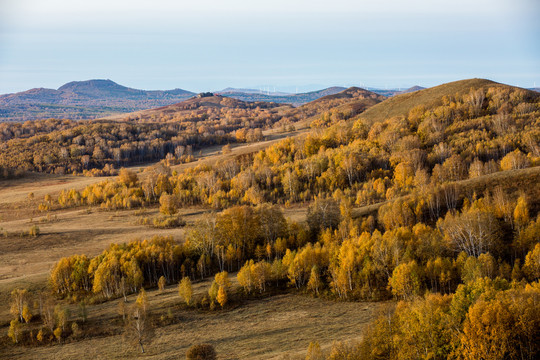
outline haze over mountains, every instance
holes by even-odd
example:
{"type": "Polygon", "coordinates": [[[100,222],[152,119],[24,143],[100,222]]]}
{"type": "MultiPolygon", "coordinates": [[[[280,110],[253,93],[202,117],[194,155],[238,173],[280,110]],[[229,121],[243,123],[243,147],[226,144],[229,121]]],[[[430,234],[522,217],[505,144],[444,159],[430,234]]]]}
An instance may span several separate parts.
{"type": "Polygon", "coordinates": [[[224,89],[223,91],[217,92],[217,94],[245,101],[249,101],[251,102],[256,101],[273,102],[285,104],[290,104],[294,106],[299,106],[320,98],[324,96],[336,94],[346,89],[345,87],[340,87],[337,86],[310,92],[294,94],[279,93],[273,92],[250,91],[250,89],[245,89],[248,91],[243,91],[244,89],[224,89]]]}
{"type": "Polygon", "coordinates": [[[166,105],[181,101],[193,96],[192,92],[181,89],[148,91],[135,89],[120,85],[110,80],[90,80],[70,82],[57,89],[34,88],[23,92],[11,94],[0,95],[0,121],[19,121],[49,118],[59,118],[86,119],[133,111],[166,105]]]}
{"type": "MultiPolygon", "coordinates": [[[[17,93],[0,95],[0,121],[21,121],[51,118],[92,119],[150,109],[179,103],[196,95],[195,93],[184,89],[163,90],[143,90],[126,87],[109,80],[72,81],[56,89],[36,88],[17,93]]],[[[299,106],[328,95],[332,95],[345,91],[345,87],[335,86],[315,91],[293,94],[281,92],[266,92],[254,89],[228,88],[215,92],[219,95],[249,102],[274,102],[280,104],[289,104],[293,106],[299,106]]],[[[392,96],[401,92],[396,89],[386,90],[369,89],[383,96],[392,96]]],[[[411,89],[421,89],[419,86],[411,89]]]]}
{"type": "MultiPolygon", "coordinates": [[[[126,87],[109,80],[103,80],[76,81],[70,82],[56,89],[36,88],[17,93],[0,95],[0,121],[21,121],[54,118],[67,118],[76,120],[85,119],[93,119],[124,114],[176,104],[193,97],[196,93],[179,88],[171,90],[143,90],[126,87]]],[[[345,87],[336,86],[304,93],[266,92],[261,90],[246,88],[226,88],[214,94],[247,102],[271,102],[279,104],[287,104],[297,107],[329,95],[334,95],[344,91],[345,87]]],[[[365,88],[372,92],[387,97],[392,97],[399,94],[414,92],[426,88],[419,86],[414,86],[406,90],[365,88]]],[[[536,91],[539,89],[530,89],[536,91]]]]}

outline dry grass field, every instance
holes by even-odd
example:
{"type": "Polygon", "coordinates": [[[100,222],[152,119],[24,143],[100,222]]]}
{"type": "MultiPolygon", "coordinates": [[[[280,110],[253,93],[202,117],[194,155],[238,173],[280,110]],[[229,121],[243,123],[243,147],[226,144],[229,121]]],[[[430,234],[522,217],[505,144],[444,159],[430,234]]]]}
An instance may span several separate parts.
{"type": "MultiPolygon", "coordinates": [[[[35,199],[42,199],[46,194],[56,195],[63,190],[73,188],[79,190],[91,184],[113,178],[111,177],[87,177],[68,175],[32,174],[21,179],[0,181],[0,233],[7,231],[10,235],[0,240],[0,287],[0,297],[4,291],[19,285],[19,280],[37,277],[39,282],[46,278],[50,268],[60,257],[83,253],[93,257],[103,251],[110,243],[127,241],[137,238],[148,238],[154,235],[169,235],[181,242],[183,229],[159,229],[135,224],[138,217],[135,211],[101,211],[96,208],[89,209],[84,208],[54,211],[47,214],[37,211],[36,201],[29,200],[29,193],[33,194],[35,199]],[[41,234],[37,237],[22,237],[17,234],[28,229],[33,225],[38,225],[41,234]]],[[[293,136],[308,130],[304,126],[301,130],[288,133],[276,133],[270,130],[267,134],[267,140],[257,143],[234,146],[231,154],[220,154],[221,147],[206,147],[195,162],[174,166],[173,170],[180,172],[197,165],[222,161],[229,157],[247,154],[258,151],[288,136],[293,136]]],[[[180,213],[186,220],[188,226],[207,210],[198,208],[183,209],[180,213]]],[[[138,166],[130,168],[136,172],[141,172],[146,166],[138,166]]],[[[287,211],[296,220],[302,217],[293,211],[287,211]]],[[[157,209],[147,211],[146,216],[157,215],[157,209]]],[[[0,311],[0,320],[7,311],[5,305],[0,311]]]]}
{"type": "MultiPolygon", "coordinates": [[[[172,324],[158,327],[154,339],[146,348],[146,354],[141,354],[137,348],[126,342],[121,334],[121,321],[117,311],[118,300],[97,305],[90,307],[89,318],[93,323],[106,324],[109,336],[98,336],[88,339],[69,339],[61,345],[15,347],[11,345],[0,351],[0,357],[6,356],[12,359],[119,359],[135,357],[157,359],[181,359],[189,347],[195,343],[210,343],[215,347],[220,359],[270,359],[303,358],[310,341],[319,341],[323,349],[329,348],[334,341],[353,341],[359,339],[363,329],[377,310],[386,307],[388,303],[353,303],[328,301],[307,296],[291,294],[278,294],[265,298],[248,300],[224,310],[204,311],[188,308],[180,303],[176,286],[170,286],[162,294],[156,290],[148,292],[149,306],[155,322],[159,322],[159,314],[166,314],[169,310],[173,317],[172,324]]],[[[201,297],[210,285],[209,280],[194,284],[194,297],[201,297]]],[[[129,296],[128,303],[133,303],[135,296],[129,296]]]]}

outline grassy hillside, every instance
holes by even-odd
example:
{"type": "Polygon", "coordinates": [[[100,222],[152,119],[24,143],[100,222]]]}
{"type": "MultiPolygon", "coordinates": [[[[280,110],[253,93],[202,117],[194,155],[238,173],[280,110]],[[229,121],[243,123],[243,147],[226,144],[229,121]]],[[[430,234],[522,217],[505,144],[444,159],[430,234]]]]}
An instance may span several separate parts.
{"type": "MultiPolygon", "coordinates": [[[[173,317],[166,319],[158,329],[154,339],[143,356],[155,359],[183,358],[187,350],[192,344],[200,342],[210,343],[215,347],[220,359],[273,359],[288,356],[295,359],[302,358],[310,342],[324,340],[320,342],[324,349],[330,348],[333,342],[348,339],[356,339],[379,309],[384,307],[386,303],[337,303],[294,294],[279,294],[246,301],[226,311],[214,312],[191,310],[178,304],[177,286],[166,287],[163,294],[156,290],[148,292],[149,301],[156,323],[161,323],[160,315],[172,311],[173,317]],[[348,319],[344,325],[343,319],[348,319]]],[[[62,344],[52,344],[46,347],[29,345],[24,347],[3,343],[0,352],[0,356],[6,356],[12,359],[25,359],[38,357],[42,359],[90,359],[101,358],[114,359],[137,358],[142,355],[122,338],[123,329],[117,311],[117,302],[110,302],[93,307],[88,317],[95,320],[85,326],[106,329],[106,333],[88,338],[68,339],[62,344]]],[[[207,280],[194,284],[195,297],[202,297],[210,284],[207,280]]],[[[128,296],[128,304],[135,302],[135,296],[128,296]]],[[[77,314],[77,309],[74,305],[72,312],[77,314]]]]}
{"type": "MultiPolygon", "coordinates": [[[[410,93],[400,94],[392,97],[362,114],[362,118],[372,123],[377,121],[381,121],[396,116],[407,116],[412,109],[417,106],[422,106],[426,108],[434,108],[441,105],[443,97],[463,96],[468,94],[472,89],[477,90],[481,89],[486,91],[490,88],[503,88],[508,89],[512,87],[484,79],[469,79],[452,82],[410,93]]],[[[538,99],[539,95],[527,90],[527,95],[538,99]]]]}

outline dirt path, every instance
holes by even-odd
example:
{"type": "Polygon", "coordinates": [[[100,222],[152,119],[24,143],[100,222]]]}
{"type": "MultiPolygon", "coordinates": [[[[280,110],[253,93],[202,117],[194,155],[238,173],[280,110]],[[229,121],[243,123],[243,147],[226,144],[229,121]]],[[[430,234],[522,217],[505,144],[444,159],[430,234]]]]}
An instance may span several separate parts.
{"type": "MultiPolygon", "coordinates": [[[[30,193],[33,193],[35,199],[41,199],[48,194],[56,194],[65,189],[69,189],[73,188],[79,190],[84,188],[89,185],[114,178],[115,177],[89,177],[69,175],[60,175],[36,173],[32,173],[23,178],[12,180],[0,180],[0,212],[2,207],[15,205],[21,207],[28,203],[28,197],[30,193]]],[[[221,154],[222,146],[207,147],[196,153],[196,161],[189,163],[173,166],[172,169],[181,172],[201,164],[213,164],[240,155],[248,154],[259,151],[285,138],[297,136],[309,132],[309,128],[303,126],[297,131],[284,133],[280,133],[276,130],[269,130],[264,133],[266,140],[260,142],[247,144],[232,144],[232,152],[229,154],[221,154]]],[[[139,172],[154,164],[148,164],[129,167],[132,171],[139,172]]]]}

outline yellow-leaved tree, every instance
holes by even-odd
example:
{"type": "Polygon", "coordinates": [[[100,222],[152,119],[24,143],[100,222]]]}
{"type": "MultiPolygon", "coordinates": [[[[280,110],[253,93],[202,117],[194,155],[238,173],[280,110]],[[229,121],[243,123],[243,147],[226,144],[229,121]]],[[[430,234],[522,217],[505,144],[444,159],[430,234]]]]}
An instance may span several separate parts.
{"type": "Polygon", "coordinates": [[[525,197],[521,196],[518,199],[517,204],[514,210],[513,215],[514,221],[518,228],[518,229],[522,229],[526,227],[529,221],[529,214],[528,205],[526,200],[525,197]]]}
{"type": "Polygon", "coordinates": [[[25,309],[28,305],[28,291],[25,289],[14,289],[11,293],[11,306],[10,310],[11,314],[17,317],[20,323],[25,322],[24,313],[25,309]]]}
{"type": "Polygon", "coordinates": [[[14,343],[18,343],[20,339],[22,331],[21,326],[21,324],[18,319],[15,319],[10,322],[10,326],[8,330],[8,337],[10,337],[14,343]]]}
{"type": "Polygon", "coordinates": [[[528,277],[531,281],[538,281],[540,278],[540,243],[537,243],[534,248],[534,249],[529,252],[526,256],[524,265],[523,269],[528,277]]]}
{"type": "Polygon", "coordinates": [[[190,305],[191,300],[193,292],[192,287],[191,281],[188,277],[184,277],[179,284],[178,293],[179,291],[179,296],[185,301],[186,305],[190,305]]]}
{"type": "Polygon", "coordinates": [[[417,263],[414,260],[410,262],[401,264],[394,269],[392,276],[389,280],[389,284],[392,290],[392,292],[396,297],[407,300],[420,293],[421,287],[421,276],[420,269],[417,263]]]}
{"type": "Polygon", "coordinates": [[[145,353],[144,345],[145,345],[151,342],[155,334],[152,326],[148,318],[147,312],[149,307],[147,294],[142,288],[133,306],[130,310],[129,317],[125,327],[124,337],[134,345],[140,348],[141,353],[145,353]]]}
{"type": "Polygon", "coordinates": [[[158,280],[158,287],[160,292],[163,293],[165,288],[166,282],[166,280],[164,276],[161,276],[158,280]]]}
{"type": "Polygon", "coordinates": [[[227,292],[224,286],[220,286],[217,295],[217,300],[218,302],[221,306],[223,308],[227,302],[228,298],[227,296],[227,292]]]}

